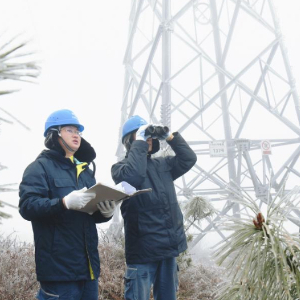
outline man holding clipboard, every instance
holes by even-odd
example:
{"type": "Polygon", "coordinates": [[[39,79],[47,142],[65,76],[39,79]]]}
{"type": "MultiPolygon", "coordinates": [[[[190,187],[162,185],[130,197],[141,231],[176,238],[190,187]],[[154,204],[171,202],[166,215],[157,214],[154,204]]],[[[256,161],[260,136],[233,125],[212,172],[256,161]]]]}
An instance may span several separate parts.
{"type": "Polygon", "coordinates": [[[31,222],[34,234],[35,248],[35,256],[37,279],[40,283],[40,289],[37,295],[37,299],[42,300],[49,299],[72,300],[98,300],[98,278],[100,274],[100,263],[98,249],[98,237],[96,223],[108,222],[113,214],[115,205],[114,201],[104,201],[98,209],[90,213],[79,211],[97,195],[93,192],[84,192],[95,184],[95,164],[93,170],[89,168],[96,156],[94,149],[82,136],[84,128],[72,111],[64,109],[53,112],[46,121],[44,134],[47,150],[43,150],[36,160],[27,167],[23,175],[19,190],[20,199],[19,206],[22,217],[31,222]]]}

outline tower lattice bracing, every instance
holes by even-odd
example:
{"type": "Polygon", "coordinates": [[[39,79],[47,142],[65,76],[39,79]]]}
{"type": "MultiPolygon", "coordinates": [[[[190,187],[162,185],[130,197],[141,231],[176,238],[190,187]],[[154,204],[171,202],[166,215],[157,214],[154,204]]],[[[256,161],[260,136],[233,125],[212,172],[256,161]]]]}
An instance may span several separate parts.
{"type": "MultiPolygon", "coordinates": [[[[179,131],[188,142],[198,156],[198,161],[192,170],[175,182],[179,201],[186,201],[194,196],[204,196],[220,211],[216,218],[208,218],[201,223],[201,227],[195,225],[193,231],[195,236],[190,247],[193,247],[209,233],[213,232],[219,236],[224,237],[216,222],[223,215],[243,212],[243,208],[231,201],[235,196],[229,189],[242,190],[250,194],[262,205],[266,201],[268,193],[274,194],[286,182],[287,189],[293,187],[299,179],[300,172],[297,167],[300,150],[299,139],[300,129],[299,124],[300,120],[299,99],[278,23],[274,6],[271,0],[196,0],[192,1],[150,0],[133,0],[131,5],[128,41],[124,57],[125,73],[124,90],[121,111],[121,125],[131,116],[137,114],[143,117],[150,123],[167,125],[174,131],[179,131]]],[[[123,158],[125,153],[121,142],[116,153],[119,160],[123,158]]],[[[166,144],[162,144],[163,152],[170,152],[166,144]]],[[[299,226],[299,221],[293,219],[294,223],[299,226]]]]}

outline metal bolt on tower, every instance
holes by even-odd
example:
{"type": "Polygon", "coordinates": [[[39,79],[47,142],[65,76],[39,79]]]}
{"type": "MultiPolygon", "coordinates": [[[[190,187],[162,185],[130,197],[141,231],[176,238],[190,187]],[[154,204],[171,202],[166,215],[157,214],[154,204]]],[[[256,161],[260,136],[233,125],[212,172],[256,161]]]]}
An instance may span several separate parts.
{"type": "MultiPolygon", "coordinates": [[[[223,238],[223,233],[218,228],[215,221],[225,214],[238,214],[244,209],[230,201],[235,196],[228,192],[228,186],[250,193],[262,206],[268,194],[278,191],[289,174],[287,185],[290,188],[294,186],[300,175],[298,158],[300,154],[300,122],[299,99],[272,0],[184,0],[180,1],[162,0],[133,0],[131,6],[129,36],[124,58],[125,72],[124,92],[121,110],[121,125],[132,115],[139,114],[152,123],[162,123],[181,133],[198,156],[198,162],[191,171],[175,182],[179,201],[186,201],[193,196],[206,196],[220,212],[215,220],[207,218],[200,226],[194,228],[195,237],[190,247],[192,248],[213,229],[215,233],[223,238]]],[[[118,160],[124,157],[124,148],[120,142],[117,152],[118,160]]],[[[163,144],[164,151],[168,151],[167,145],[163,144]]],[[[298,227],[299,222],[294,221],[298,227]]]]}

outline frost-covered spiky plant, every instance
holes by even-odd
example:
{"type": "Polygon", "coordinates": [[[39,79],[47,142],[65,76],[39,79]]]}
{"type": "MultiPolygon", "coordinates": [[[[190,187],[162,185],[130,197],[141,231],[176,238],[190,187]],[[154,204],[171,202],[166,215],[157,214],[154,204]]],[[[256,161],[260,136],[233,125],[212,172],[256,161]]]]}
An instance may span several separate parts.
{"type": "MultiPolygon", "coordinates": [[[[22,35],[17,35],[9,39],[5,38],[4,32],[0,36],[0,96],[11,93],[19,91],[19,89],[16,89],[14,84],[12,89],[7,86],[4,86],[4,82],[10,83],[14,81],[23,82],[36,83],[36,79],[40,74],[40,67],[37,61],[33,60],[33,57],[36,56],[36,53],[30,50],[30,41],[24,41],[20,36],[22,35]]],[[[11,119],[19,123],[24,127],[28,129],[24,124],[7,111],[0,107],[0,109],[3,113],[9,117],[9,119],[0,116],[0,122],[12,123],[11,119]]]]}
{"type": "Polygon", "coordinates": [[[299,209],[300,187],[296,187],[292,190],[286,193],[283,188],[272,198],[270,194],[266,200],[267,204],[265,218],[256,203],[253,199],[245,193],[239,194],[232,190],[236,197],[235,201],[252,211],[253,217],[246,217],[242,216],[242,218],[231,217],[222,224],[223,230],[228,230],[232,232],[227,239],[220,244],[214,254],[217,259],[217,263],[226,267],[230,276],[230,280],[222,286],[218,293],[218,300],[232,300],[253,299],[265,300],[269,299],[276,300],[299,299],[300,295],[300,246],[299,233],[295,234],[289,233],[285,226],[288,220],[293,218],[291,212],[299,209]]]}
{"type": "MultiPolygon", "coordinates": [[[[21,35],[18,35],[6,41],[3,40],[3,33],[0,37],[0,81],[7,80],[21,81],[33,83],[35,82],[34,79],[38,77],[40,73],[40,68],[36,61],[31,60],[34,53],[30,52],[28,48],[30,42],[26,41],[19,41],[21,35]]],[[[17,91],[16,89],[8,90],[1,88],[0,91],[0,95],[11,93],[17,91]]]]}
{"type": "Polygon", "coordinates": [[[214,215],[217,211],[210,203],[206,198],[199,196],[195,196],[197,197],[194,197],[185,204],[183,208],[184,212],[184,216],[185,220],[189,222],[188,227],[187,225],[186,231],[188,230],[190,226],[191,226],[196,222],[200,223],[199,222],[206,217],[214,215]]]}
{"type": "MultiPolygon", "coordinates": [[[[19,35],[12,38],[8,40],[4,41],[4,34],[0,34],[0,96],[18,91],[18,89],[9,89],[1,84],[4,82],[19,81],[34,83],[35,78],[39,76],[40,72],[40,68],[36,61],[32,61],[33,52],[29,51],[28,46],[29,42],[19,41],[20,37],[19,35]]],[[[10,120],[16,121],[24,127],[28,129],[29,128],[11,114],[2,108],[0,106],[0,111],[9,117],[9,119],[5,118],[0,114],[0,127],[1,125],[1,121],[8,123],[14,123],[10,120]]],[[[17,189],[10,188],[6,185],[0,185],[0,192],[12,191],[17,189]]],[[[0,211],[0,219],[9,217],[10,215],[0,211]]],[[[0,207],[4,205],[10,205],[0,200],[0,207]]],[[[0,171],[6,168],[0,164],[0,171]]]]}

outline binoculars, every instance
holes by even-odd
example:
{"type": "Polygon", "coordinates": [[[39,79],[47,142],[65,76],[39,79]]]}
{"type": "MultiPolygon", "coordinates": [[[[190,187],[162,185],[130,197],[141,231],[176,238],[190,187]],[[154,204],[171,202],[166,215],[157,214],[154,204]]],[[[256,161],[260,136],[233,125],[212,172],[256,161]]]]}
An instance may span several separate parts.
{"type": "Polygon", "coordinates": [[[158,126],[150,125],[146,128],[145,132],[145,136],[146,136],[150,135],[152,139],[153,138],[157,138],[162,137],[169,132],[169,128],[166,126],[158,126]]]}

